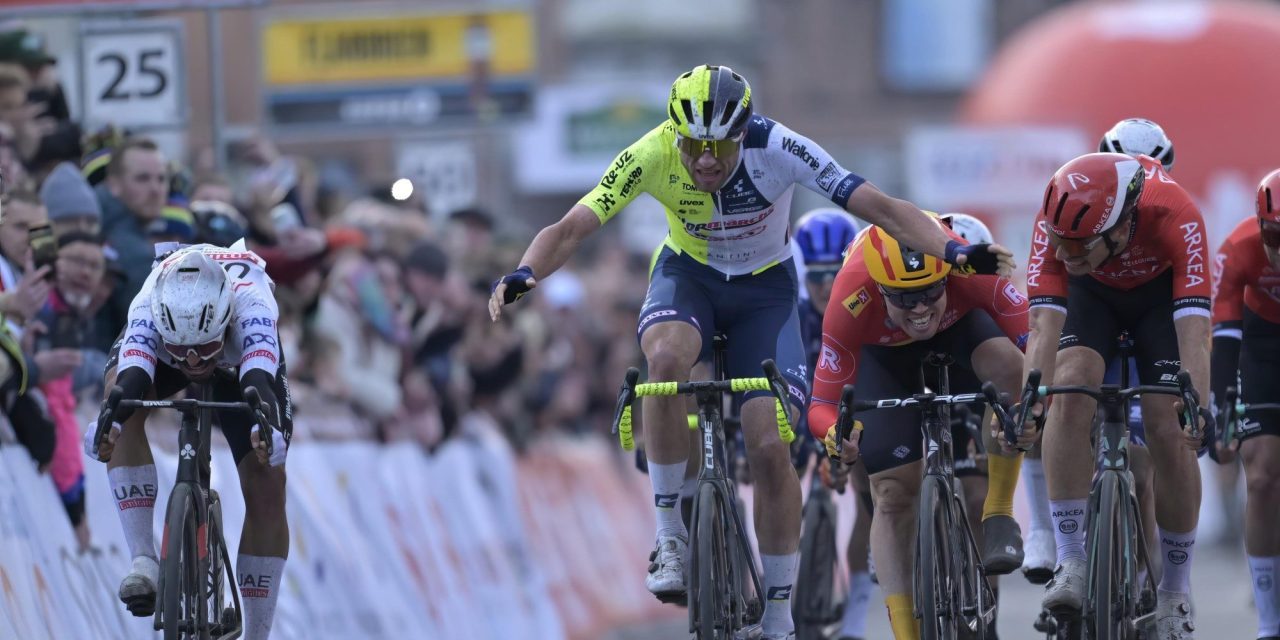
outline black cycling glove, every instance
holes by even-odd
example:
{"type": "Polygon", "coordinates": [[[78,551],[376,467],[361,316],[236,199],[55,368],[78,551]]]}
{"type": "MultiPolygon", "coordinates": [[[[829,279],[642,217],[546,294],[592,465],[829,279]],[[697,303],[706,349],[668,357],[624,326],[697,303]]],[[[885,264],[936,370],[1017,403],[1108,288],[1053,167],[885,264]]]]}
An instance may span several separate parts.
{"type": "Polygon", "coordinates": [[[495,281],[491,287],[491,293],[495,291],[500,284],[506,284],[503,297],[503,305],[512,304],[532,289],[526,281],[535,277],[530,266],[522,265],[510,274],[495,281]]]}
{"type": "Polygon", "coordinates": [[[993,275],[997,273],[999,268],[999,259],[997,255],[990,251],[990,244],[984,243],[966,245],[956,240],[949,240],[945,249],[945,261],[954,266],[960,266],[957,261],[959,256],[966,255],[966,263],[961,267],[966,271],[982,275],[993,275]]]}

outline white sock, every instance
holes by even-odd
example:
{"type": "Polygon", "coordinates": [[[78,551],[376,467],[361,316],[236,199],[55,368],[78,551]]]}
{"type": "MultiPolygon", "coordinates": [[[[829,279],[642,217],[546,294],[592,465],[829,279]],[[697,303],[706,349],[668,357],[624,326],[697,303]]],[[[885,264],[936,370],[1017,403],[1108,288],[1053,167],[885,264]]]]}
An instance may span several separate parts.
{"type": "Polygon", "coordinates": [[[1193,552],[1195,541],[1195,529],[1186,533],[1176,533],[1158,527],[1163,563],[1163,574],[1158,586],[1158,590],[1188,594],[1190,590],[1190,578],[1193,552]]]}
{"type": "Polygon", "coordinates": [[[687,537],[687,530],[682,520],[679,505],[680,490],[683,483],[687,461],[673,464],[657,464],[650,461],[648,465],[649,476],[655,497],[654,501],[657,518],[657,537],[672,536],[677,535],[687,537]]]}
{"type": "Polygon", "coordinates": [[[1055,527],[1050,514],[1049,502],[1042,460],[1029,458],[1024,456],[1021,467],[1021,477],[1025,487],[1031,517],[1030,532],[1049,532],[1055,527]]]}
{"type": "Polygon", "coordinates": [[[1086,560],[1085,547],[1085,515],[1087,504],[1087,499],[1076,499],[1074,500],[1053,500],[1049,501],[1054,536],[1057,548],[1057,560],[1059,564],[1068,559],[1086,560]]]}
{"type": "Polygon", "coordinates": [[[1280,635],[1280,589],[1276,583],[1277,578],[1280,577],[1280,556],[1258,557],[1250,555],[1248,560],[1253,581],[1253,590],[1259,625],[1258,636],[1263,637],[1280,635]]]}
{"type": "Polygon", "coordinates": [[[798,569],[799,552],[785,555],[769,555],[761,554],[763,569],[763,586],[766,595],[762,626],[763,634],[785,634],[794,630],[791,608],[791,598],[798,569]]]}
{"type": "Polygon", "coordinates": [[[157,558],[154,540],[154,511],[158,488],[156,467],[152,465],[117,467],[108,470],[108,478],[116,503],[125,539],[132,557],[145,556],[157,558]]]}
{"type": "Polygon", "coordinates": [[[286,558],[280,557],[265,557],[239,553],[236,564],[238,585],[240,589],[244,614],[244,640],[267,640],[270,634],[286,558]]]}
{"type": "Polygon", "coordinates": [[[850,575],[850,584],[848,597],[843,614],[842,625],[838,635],[861,638],[866,636],[866,617],[872,591],[874,587],[867,572],[857,572],[850,575]]]}

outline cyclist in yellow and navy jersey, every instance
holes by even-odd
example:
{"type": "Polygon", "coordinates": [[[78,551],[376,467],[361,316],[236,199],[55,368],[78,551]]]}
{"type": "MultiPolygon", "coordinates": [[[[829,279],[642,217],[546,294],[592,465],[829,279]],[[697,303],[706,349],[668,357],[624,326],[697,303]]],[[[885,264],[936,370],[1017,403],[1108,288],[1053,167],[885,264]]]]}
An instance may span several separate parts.
{"type": "MultiPolygon", "coordinates": [[[[489,305],[492,318],[537,284],[535,280],[561,267],[581,241],[645,191],[664,205],[670,231],[655,262],[637,330],[651,380],[685,380],[714,331],[728,335],[728,376],[757,377],[761,360],[773,357],[785,375],[796,412],[805,405],[807,372],[797,313],[797,282],[789,244],[790,204],[795,185],[800,184],[930,254],[979,273],[1010,272],[1013,264],[1009,252],[997,245],[966,245],[953,241],[913,204],[885,195],[862,178],[844,169],[816,143],[753,111],[753,96],[746,80],[726,66],[701,65],[679,76],[672,87],[668,105],[669,118],[619,154],[597,185],[558,222],[539,232],[515,271],[495,282],[489,305]]],[[[755,482],[756,530],[762,557],[766,608],[763,621],[764,638],[793,637],[790,597],[796,572],[802,492],[785,444],[780,441],[770,394],[747,393],[741,412],[749,462],[755,482]]],[[[663,597],[683,593],[687,533],[677,506],[689,451],[684,402],[678,398],[646,398],[642,417],[658,524],[655,559],[646,582],[650,591],[663,597]]]]}

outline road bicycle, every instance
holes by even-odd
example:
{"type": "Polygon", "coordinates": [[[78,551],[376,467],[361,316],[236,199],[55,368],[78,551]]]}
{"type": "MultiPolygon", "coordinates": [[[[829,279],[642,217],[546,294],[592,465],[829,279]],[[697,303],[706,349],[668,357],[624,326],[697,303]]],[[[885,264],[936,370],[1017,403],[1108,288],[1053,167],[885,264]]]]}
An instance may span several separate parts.
{"type": "Polygon", "coordinates": [[[926,640],[948,640],[986,637],[994,619],[995,602],[974,536],[969,526],[958,482],[955,477],[950,412],[952,406],[982,402],[991,404],[995,391],[990,382],[985,384],[983,393],[950,394],[948,368],[954,362],[948,354],[930,353],[922,359],[922,379],[928,368],[936,371],[936,382],[931,391],[915,394],[911,397],[856,401],[853,384],[842,389],[837,422],[838,454],[855,429],[853,413],[907,407],[920,407],[920,425],[924,442],[924,471],[919,495],[913,585],[915,616],[921,620],[921,639],[926,640]]]}
{"type": "MultiPolygon", "coordinates": [[[[1118,384],[1104,384],[1097,388],[1077,385],[1040,387],[1041,371],[1032,369],[1029,373],[1022,399],[1019,425],[1025,421],[1031,408],[1044,397],[1066,394],[1081,394],[1096,399],[1103,414],[1097,440],[1099,465],[1089,497],[1085,516],[1087,572],[1086,577],[1087,592],[1078,622],[1069,614],[1050,612],[1037,620],[1036,628],[1051,638],[1074,638],[1079,631],[1092,640],[1133,640],[1140,637],[1154,621],[1156,601],[1154,579],[1129,465],[1129,400],[1147,394],[1179,396],[1183,404],[1180,422],[1193,425],[1193,435],[1200,432],[1197,418],[1206,414],[1199,404],[1199,397],[1186,370],[1177,373],[1177,387],[1148,385],[1125,388],[1118,384]]],[[[1129,377],[1128,357],[1122,357],[1122,383],[1127,384],[1129,377]]]]}
{"type": "Polygon", "coordinates": [[[210,440],[212,428],[212,411],[247,411],[255,414],[269,456],[272,445],[271,428],[261,409],[262,401],[256,388],[246,387],[243,402],[214,402],[209,400],[212,390],[210,384],[197,384],[199,399],[157,400],[123,400],[121,387],[112,388],[99,416],[95,442],[102,442],[118,409],[171,409],[179,411],[182,417],[179,433],[179,460],[175,484],[168,500],[159,562],[161,567],[154,618],[154,629],[163,631],[164,640],[235,640],[243,631],[243,612],[225,541],[220,496],[210,488],[210,440]]]}
{"type": "Polygon", "coordinates": [[[774,396],[780,438],[788,444],[796,438],[787,415],[787,386],[772,359],[762,362],[765,377],[723,379],[725,340],[718,336],[713,345],[715,380],[698,382],[639,382],[639,370],[628,368],[619,396],[612,428],[625,450],[633,450],[632,405],[636,398],[650,396],[693,395],[698,406],[697,417],[703,448],[689,539],[691,581],[687,591],[690,631],[702,640],[727,640],[758,632],[764,604],[760,575],[737,504],[737,493],[729,466],[723,421],[724,394],[751,391],[770,391],[774,396]]]}

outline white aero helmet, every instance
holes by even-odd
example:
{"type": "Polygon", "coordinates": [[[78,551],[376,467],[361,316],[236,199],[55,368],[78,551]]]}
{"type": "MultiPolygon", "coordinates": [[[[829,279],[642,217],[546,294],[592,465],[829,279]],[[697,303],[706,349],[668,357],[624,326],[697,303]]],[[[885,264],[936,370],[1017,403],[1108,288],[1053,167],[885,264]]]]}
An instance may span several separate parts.
{"type": "Polygon", "coordinates": [[[990,244],[994,243],[993,235],[985,223],[972,215],[961,213],[950,213],[943,216],[948,220],[953,231],[962,237],[970,244],[990,244]]]}
{"type": "Polygon", "coordinates": [[[1173,144],[1160,125],[1150,120],[1142,118],[1128,118],[1118,122],[1103,136],[1099,146],[1099,152],[1123,153],[1135,157],[1139,155],[1146,155],[1158,160],[1166,171],[1171,171],[1175,158],[1173,144]]]}
{"type": "Polygon", "coordinates": [[[204,360],[217,354],[230,320],[233,292],[226,272],[217,261],[206,255],[197,246],[179,250],[163,261],[151,294],[151,308],[153,320],[165,345],[192,347],[214,343],[219,347],[211,352],[196,350],[204,360]]]}

